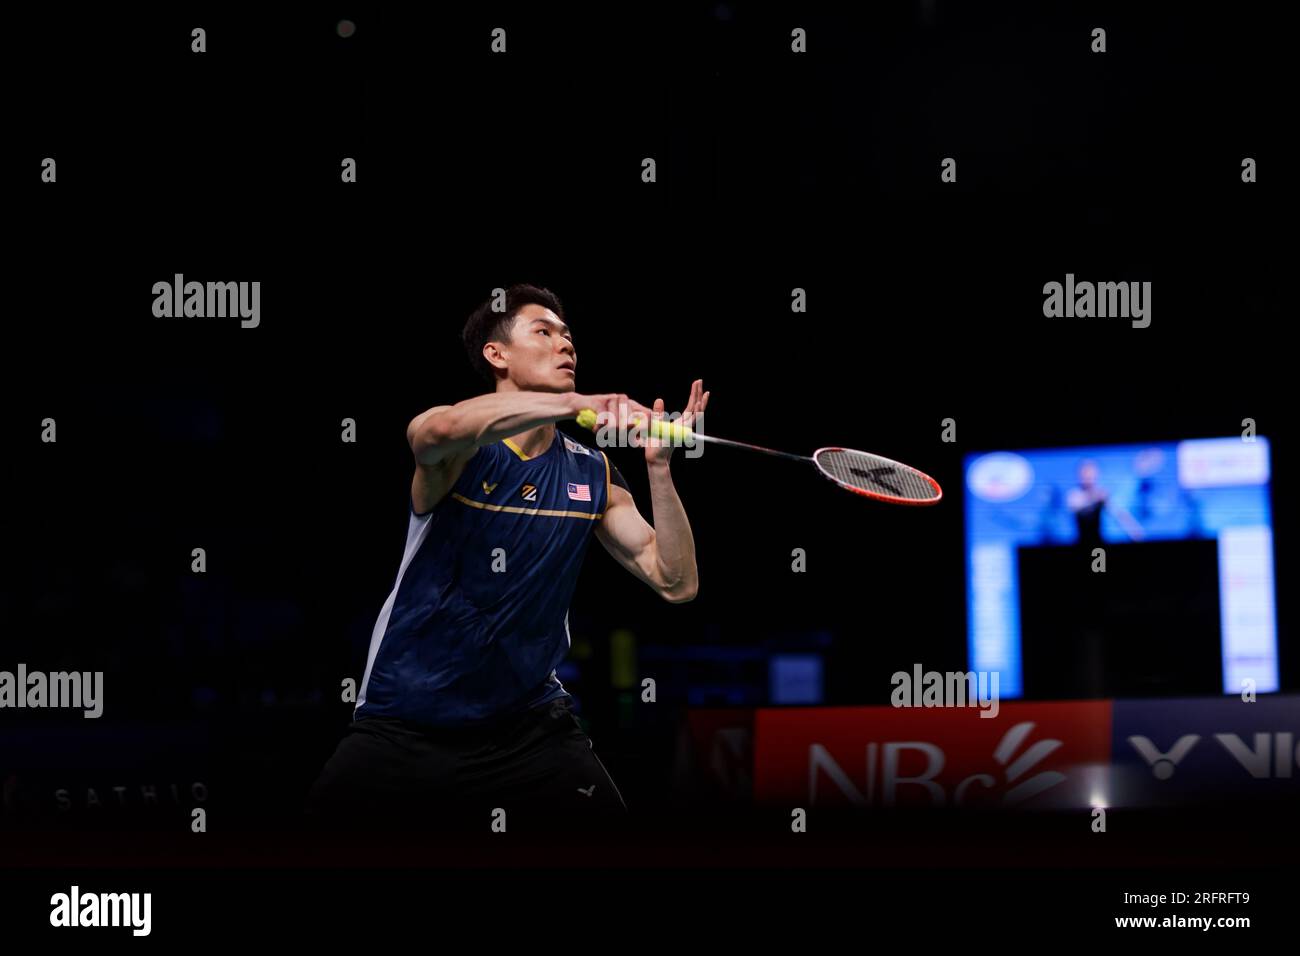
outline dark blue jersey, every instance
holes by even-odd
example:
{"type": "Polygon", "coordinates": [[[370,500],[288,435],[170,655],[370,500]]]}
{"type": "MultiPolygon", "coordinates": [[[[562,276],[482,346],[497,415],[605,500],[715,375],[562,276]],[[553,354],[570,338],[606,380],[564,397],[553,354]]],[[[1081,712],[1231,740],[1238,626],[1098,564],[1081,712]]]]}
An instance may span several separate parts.
{"type": "Polygon", "coordinates": [[[529,460],[508,440],[480,447],[468,460],[452,489],[429,513],[417,514],[411,505],[405,553],[393,588],[380,613],[374,629],[355,717],[386,716],[434,727],[460,726],[490,719],[567,694],[554,672],[569,649],[568,610],[591,534],[607,506],[611,481],[623,482],[602,451],[575,441],[557,430],[551,447],[529,460]]]}

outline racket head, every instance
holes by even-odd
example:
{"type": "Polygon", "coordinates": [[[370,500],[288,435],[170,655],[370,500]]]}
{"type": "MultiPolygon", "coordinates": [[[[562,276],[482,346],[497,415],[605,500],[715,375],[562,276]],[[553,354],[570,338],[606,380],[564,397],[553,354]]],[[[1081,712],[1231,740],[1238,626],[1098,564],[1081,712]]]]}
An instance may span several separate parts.
{"type": "Polygon", "coordinates": [[[847,490],[871,499],[893,504],[924,506],[937,504],[942,498],[942,489],[934,479],[915,468],[881,456],[856,450],[837,447],[824,447],[817,450],[812,457],[814,464],[826,478],[847,490]]]}

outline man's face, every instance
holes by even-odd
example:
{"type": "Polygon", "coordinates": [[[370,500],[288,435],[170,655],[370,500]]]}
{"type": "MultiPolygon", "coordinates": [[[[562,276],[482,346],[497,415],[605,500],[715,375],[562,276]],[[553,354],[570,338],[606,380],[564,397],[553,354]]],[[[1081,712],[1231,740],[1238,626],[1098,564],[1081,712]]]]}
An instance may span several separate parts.
{"type": "Polygon", "coordinates": [[[522,307],[516,315],[509,342],[503,344],[503,356],[507,361],[507,375],[520,390],[559,392],[575,391],[576,386],[576,351],[567,326],[549,309],[537,303],[522,307]]]}

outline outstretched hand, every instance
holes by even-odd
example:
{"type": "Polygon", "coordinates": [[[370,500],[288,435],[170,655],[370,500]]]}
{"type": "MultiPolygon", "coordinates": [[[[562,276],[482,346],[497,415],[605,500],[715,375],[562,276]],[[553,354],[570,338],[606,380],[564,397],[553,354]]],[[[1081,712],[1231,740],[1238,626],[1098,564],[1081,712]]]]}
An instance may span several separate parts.
{"type": "MultiPolygon", "coordinates": [[[[686,405],[677,421],[686,428],[693,428],[698,417],[706,408],[710,393],[704,390],[702,379],[697,379],[692,383],[690,396],[686,405]]],[[[670,440],[651,437],[647,428],[642,439],[638,444],[644,444],[647,464],[667,463],[670,459],[674,446],[670,440]]],[[[651,417],[655,420],[662,420],[664,416],[664,402],[662,398],[656,398],[651,409],[651,417]]]]}

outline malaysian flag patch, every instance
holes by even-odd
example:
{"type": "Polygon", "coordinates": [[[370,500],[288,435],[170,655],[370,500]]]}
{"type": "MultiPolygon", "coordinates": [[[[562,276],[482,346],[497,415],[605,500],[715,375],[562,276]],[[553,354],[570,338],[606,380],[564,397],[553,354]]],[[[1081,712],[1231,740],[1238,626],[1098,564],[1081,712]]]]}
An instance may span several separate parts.
{"type": "Polygon", "coordinates": [[[591,502],[590,488],[588,484],[579,484],[570,482],[567,485],[568,496],[571,500],[591,502]]]}

